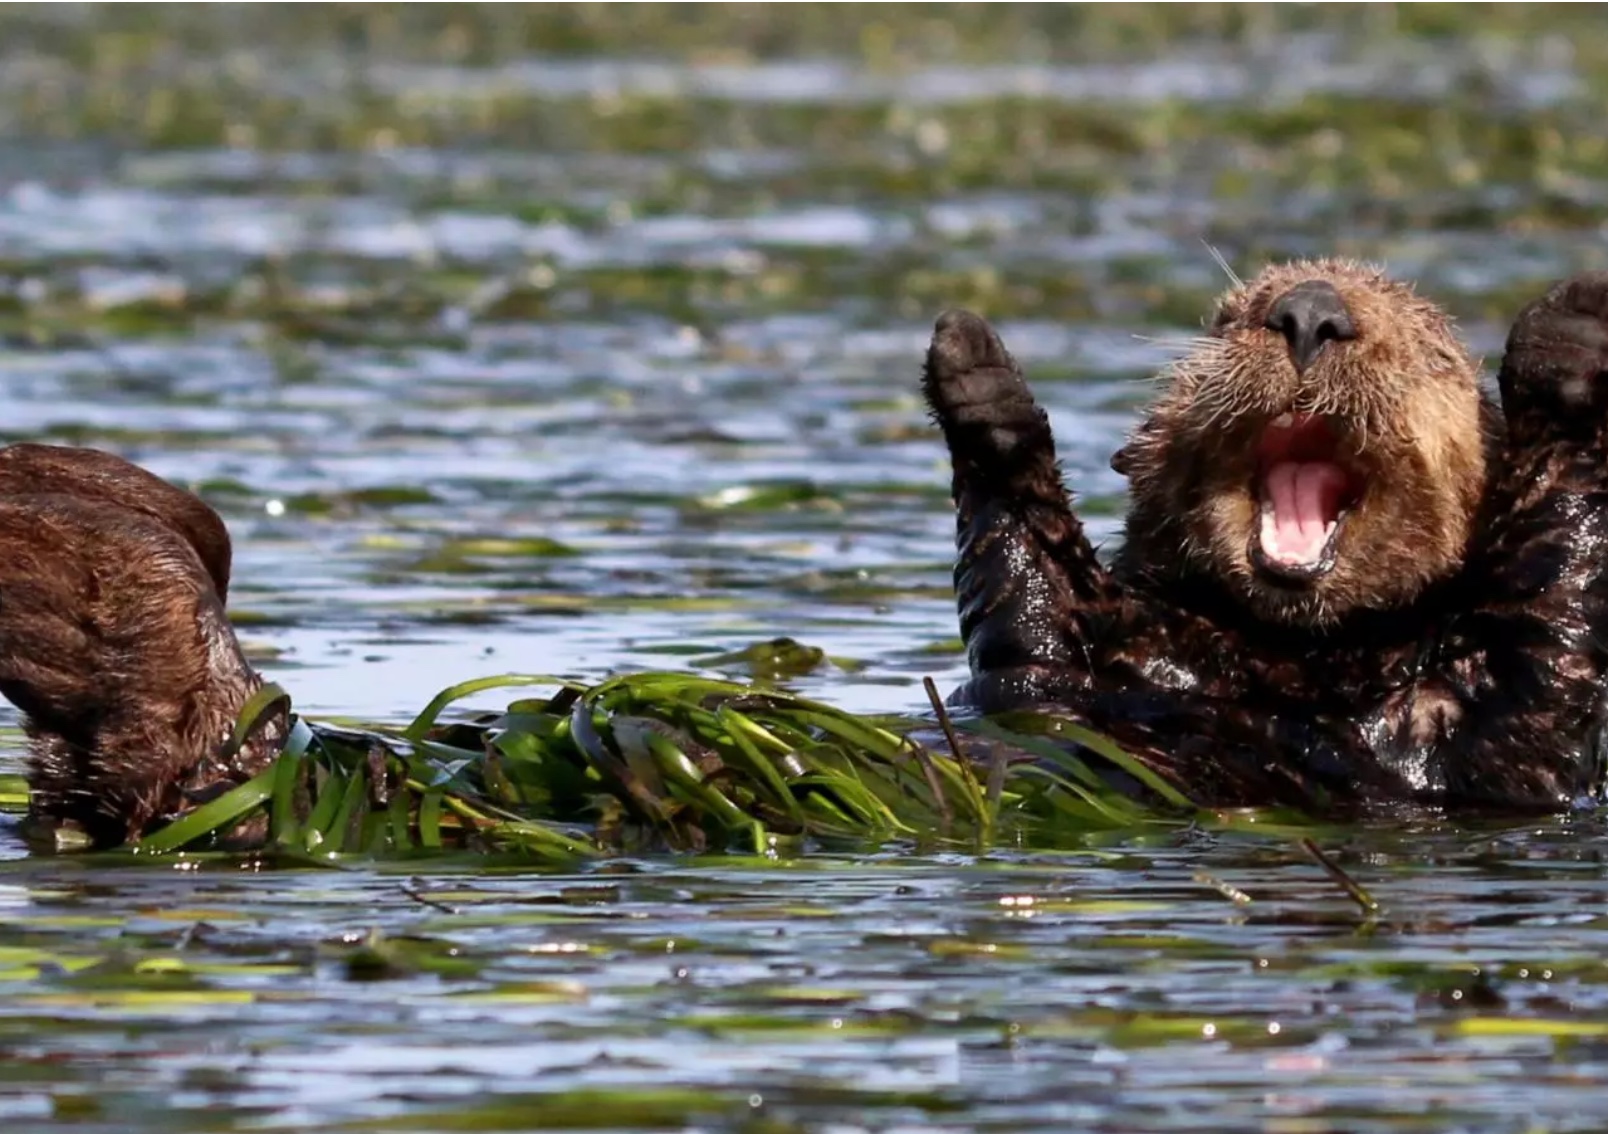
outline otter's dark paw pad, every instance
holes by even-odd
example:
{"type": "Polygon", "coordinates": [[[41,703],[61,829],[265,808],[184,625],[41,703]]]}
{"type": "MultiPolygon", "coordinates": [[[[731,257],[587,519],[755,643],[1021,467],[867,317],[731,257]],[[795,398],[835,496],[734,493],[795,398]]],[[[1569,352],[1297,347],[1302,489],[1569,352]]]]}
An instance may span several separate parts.
{"type": "Polygon", "coordinates": [[[955,375],[981,368],[1014,369],[1014,362],[998,336],[987,321],[974,313],[960,309],[952,309],[942,313],[936,322],[929,357],[934,367],[955,375]]]}
{"type": "Polygon", "coordinates": [[[1504,407],[1508,413],[1544,413],[1550,415],[1589,412],[1594,420],[1608,409],[1608,272],[1590,272],[1565,280],[1520,312],[1509,335],[1500,376],[1504,407]]]}
{"type": "Polygon", "coordinates": [[[1040,414],[1018,366],[987,321],[970,312],[956,309],[945,312],[937,321],[925,364],[923,390],[936,419],[945,427],[974,425],[1005,426],[1037,420],[1040,414]]]}

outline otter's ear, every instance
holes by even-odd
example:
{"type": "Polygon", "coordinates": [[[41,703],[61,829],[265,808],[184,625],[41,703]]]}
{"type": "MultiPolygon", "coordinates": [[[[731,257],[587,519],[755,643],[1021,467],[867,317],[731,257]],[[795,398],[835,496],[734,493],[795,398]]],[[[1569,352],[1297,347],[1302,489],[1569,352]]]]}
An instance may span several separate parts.
{"type": "Polygon", "coordinates": [[[1154,416],[1147,416],[1136,425],[1124,445],[1117,450],[1110,459],[1110,467],[1121,476],[1131,479],[1138,454],[1146,446],[1154,447],[1158,427],[1154,416]]]}

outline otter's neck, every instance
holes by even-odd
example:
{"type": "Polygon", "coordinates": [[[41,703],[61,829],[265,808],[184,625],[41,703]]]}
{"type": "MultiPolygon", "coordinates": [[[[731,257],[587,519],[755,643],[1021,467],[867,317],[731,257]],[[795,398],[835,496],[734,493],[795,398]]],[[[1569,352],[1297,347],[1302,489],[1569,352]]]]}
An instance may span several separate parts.
{"type": "Polygon", "coordinates": [[[209,604],[198,612],[207,654],[197,682],[152,688],[102,690],[106,699],[91,712],[61,715],[12,697],[28,711],[23,723],[31,741],[29,756],[32,818],[44,827],[68,826],[82,830],[96,847],[108,847],[130,842],[259,774],[279,754],[289,733],[286,710],[276,707],[237,752],[226,751],[244,704],[262,688],[262,680],[246,661],[220,608],[209,604]]]}

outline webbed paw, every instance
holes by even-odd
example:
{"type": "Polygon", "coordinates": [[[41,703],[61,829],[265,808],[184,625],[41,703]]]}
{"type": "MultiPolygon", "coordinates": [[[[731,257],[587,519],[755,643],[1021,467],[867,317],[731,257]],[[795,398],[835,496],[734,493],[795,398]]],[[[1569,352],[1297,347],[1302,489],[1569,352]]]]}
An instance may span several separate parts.
{"type": "Polygon", "coordinates": [[[937,321],[924,368],[923,390],[934,417],[944,432],[954,461],[982,469],[998,469],[1000,463],[1017,465],[1045,455],[1053,463],[1053,444],[1045,412],[1037,405],[1018,365],[985,319],[959,309],[946,311],[937,321]]]}

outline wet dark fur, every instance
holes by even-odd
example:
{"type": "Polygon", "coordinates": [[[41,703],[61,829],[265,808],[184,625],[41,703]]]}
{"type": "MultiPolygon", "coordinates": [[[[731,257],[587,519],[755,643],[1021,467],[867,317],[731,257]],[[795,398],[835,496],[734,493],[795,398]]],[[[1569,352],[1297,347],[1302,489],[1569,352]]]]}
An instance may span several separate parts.
{"type": "Polygon", "coordinates": [[[53,494],[69,496],[85,502],[99,502],[154,518],[181,536],[196,551],[221,602],[227,600],[233,550],[226,526],[214,510],[196,496],[115,455],[97,450],[20,442],[0,449],[0,497],[53,494]]]}
{"type": "Polygon", "coordinates": [[[262,683],[243,657],[223,609],[229,574],[229,540],[222,522],[201,500],[112,455],[88,450],[22,444],[0,451],[0,692],[23,712],[31,743],[29,770],[32,818],[47,826],[76,825],[99,846],[121,844],[263,769],[283,741],[284,721],[274,721],[228,762],[216,759],[245,701],[262,683]]]}
{"type": "Polygon", "coordinates": [[[959,311],[938,320],[923,387],[952,455],[957,516],[956,596],[973,676],[954,699],[986,711],[1035,705],[1070,711],[1116,739],[1204,805],[1290,803],[1331,812],[1408,799],[1445,805],[1549,810],[1602,791],[1608,631],[1608,274],[1590,274],[1560,284],[1519,314],[1498,376],[1506,436],[1483,421],[1491,454],[1464,553],[1395,605],[1354,604],[1340,615],[1300,622],[1269,615],[1209,577],[1109,571],[1099,563],[1069,503],[1047,422],[1010,357],[984,320],[959,311]]]}

